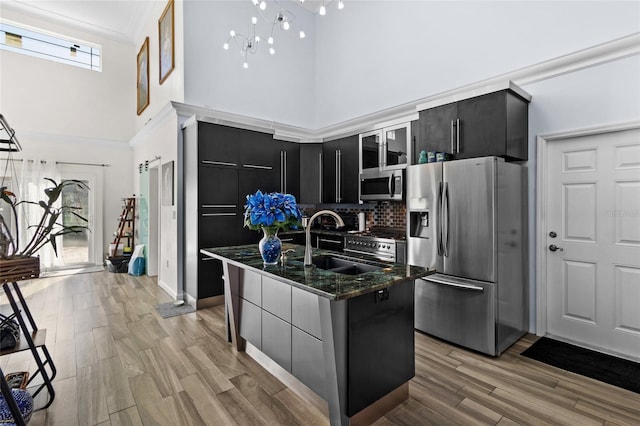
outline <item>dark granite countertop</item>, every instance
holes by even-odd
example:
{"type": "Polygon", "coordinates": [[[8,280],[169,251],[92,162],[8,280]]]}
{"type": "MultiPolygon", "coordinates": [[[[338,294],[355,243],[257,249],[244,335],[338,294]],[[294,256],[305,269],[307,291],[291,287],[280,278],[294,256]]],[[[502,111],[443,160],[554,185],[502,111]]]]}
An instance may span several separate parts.
{"type": "MultiPolygon", "coordinates": [[[[289,253],[285,265],[273,265],[265,266],[259,253],[257,244],[201,249],[201,253],[218,258],[222,258],[237,266],[273,275],[277,279],[287,282],[294,286],[333,300],[347,299],[395,285],[400,283],[429,275],[435,272],[422,267],[386,262],[375,262],[359,258],[358,262],[381,266],[382,269],[355,275],[348,275],[321,269],[315,266],[304,267],[303,263],[304,253],[304,247],[299,245],[283,243],[283,251],[293,249],[296,253],[289,253]]],[[[313,256],[328,255],[340,258],[353,259],[357,256],[346,256],[340,253],[328,250],[313,249],[313,256]]]]}

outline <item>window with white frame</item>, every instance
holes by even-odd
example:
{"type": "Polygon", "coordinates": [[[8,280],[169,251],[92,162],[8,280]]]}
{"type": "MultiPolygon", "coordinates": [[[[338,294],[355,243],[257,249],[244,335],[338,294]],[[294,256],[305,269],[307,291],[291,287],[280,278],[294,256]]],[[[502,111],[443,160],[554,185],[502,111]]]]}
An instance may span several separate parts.
{"type": "Polygon", "coordinates": [[[19,53],[96,71],[101,71],[101,46],[77,40],[67,37],[5,21],[0,21],[0,49],[19,53]]]}

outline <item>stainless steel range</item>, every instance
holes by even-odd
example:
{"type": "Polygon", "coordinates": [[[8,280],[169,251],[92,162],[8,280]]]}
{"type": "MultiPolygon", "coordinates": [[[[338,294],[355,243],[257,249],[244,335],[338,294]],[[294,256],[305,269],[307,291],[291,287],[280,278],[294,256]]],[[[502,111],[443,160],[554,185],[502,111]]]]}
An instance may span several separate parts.
{"type": "Polygon", "coordinates": [[[406,246],[404,230],[399,230],[387,228],[374,228],[369,231],[348,234],[345,239],[344,252],[364,255],[385,261],[404,263],[406,246]]]}

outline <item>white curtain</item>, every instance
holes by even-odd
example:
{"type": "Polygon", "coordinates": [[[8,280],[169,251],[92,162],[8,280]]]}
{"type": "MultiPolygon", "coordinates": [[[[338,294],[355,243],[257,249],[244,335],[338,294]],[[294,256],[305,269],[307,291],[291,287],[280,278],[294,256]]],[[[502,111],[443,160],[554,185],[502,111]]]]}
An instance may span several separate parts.
{"type": "MultiPolygon", "coordinates": [[[[24,159],[22,163],[21,173],[19,174],[18,183],[19,192],[17,196],[18,201],[25,200],[32,201],[37,203],[42,200],[46,202],[48,199],[44,192],[46,188],[53,186],[51,182],[44,178],[48,178],[52,179],[58,183],[60,182],[60,173],[55,161],[42,161],[39,159],[24,159]]],[[[33,235],[33,231],[28,226],[37,225],[42,217],[43,209],[39,205],[22,205],[18,212],[18,226],[20,234],[20,249],[24,248],[33,235]]],[[[45,270],[61,266],[63,265],[62,254],[62,238],[56,238],[58,258],[50,244],[45,245],[39,252],[41,268],[45,270]]]]}

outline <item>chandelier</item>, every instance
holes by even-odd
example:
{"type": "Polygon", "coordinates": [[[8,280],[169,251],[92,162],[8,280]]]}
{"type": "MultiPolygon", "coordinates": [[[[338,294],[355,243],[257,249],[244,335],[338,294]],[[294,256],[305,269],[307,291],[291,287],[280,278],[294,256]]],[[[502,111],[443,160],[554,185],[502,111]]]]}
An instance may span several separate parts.
{"type": "MultiPolygon", "coordinates": [[[[268,47],[269,54],[272,55],[276,54],[275,45],[274,33],[287,32],[293,27],[296,17],[293,12],[280,6],[278,0],[251,0],[262,20],[270,24],[270,32],[266,40],[268,47]],[[275,10],[270,20],[267,16],[268,12],[275,10]]],[[[252,16],[248,30],[248,34],[244,34],[237,32],[233,29],[229,31],[229,36],[227,40],[223,45],[224,50],[229,50],[232,44],[237,44],[240,48],[240,53],[243,59],[243,68],[247,69],[249,67],[248,58],[248,54],[254,54],[258,51],[258,47],[264,38],[257,33],[258,16],[252,16]]],[[[322,16],[326,15],[327,10],[325,5],[326,1],[323,1],[317,13],[322,16]]],[[[306,35],[303,29],[298,29],[298,35],[300,39],[304,39],[306,35]]],[[[344,9],[344,0],[338,0],[337,9],[344,9]]],[[[299,0],[299,3],[304,3],[305,0],[299,0]]]]}

